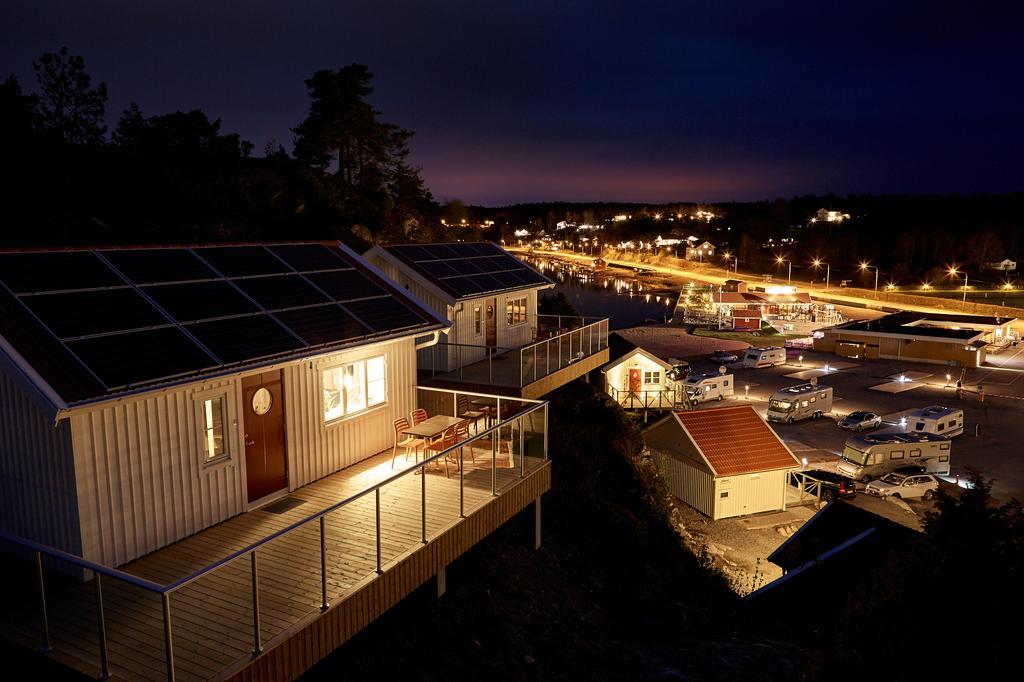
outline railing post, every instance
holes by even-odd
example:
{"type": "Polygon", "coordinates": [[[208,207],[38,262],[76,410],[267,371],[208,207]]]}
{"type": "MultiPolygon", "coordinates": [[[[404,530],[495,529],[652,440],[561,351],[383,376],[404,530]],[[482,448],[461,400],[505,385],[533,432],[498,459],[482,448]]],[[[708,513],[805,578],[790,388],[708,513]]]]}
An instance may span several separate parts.
{"type": "Polygon", "coordinates": [[[521,416],[519,427],[519,437],[520,465],[520,474],[521,478],[525,478],[525,460],[526,456],[525,445],[525,430],[523,427],[523,419],[521,416]]]}
{"type": "Polygon", "coordinates": [[[427,541],[427,523],[426,500],[426,476],[425,469],[421,469],[421,542],[426,545],[427,541]]]}
{"type": "Polygon", "coordinates": [[[460,445],[459,452],[459,514],[460,518],[465,518],[464,509],[464,447],[460,445]]]}
{"type": "Polygon", "coordinates": [[[258,589],[258,578],[257,553],[255,549],[250,553],[251,559],[252,604],[253,616],[253,633],[254,639],[253,654],[256,655],[262,651],[260,628],[260,613],[258,589]]]}
{"type": "Polygon", "coordinates": [[[538,349],[537,345],[534,345],[534,381],[538,380],[537,379],[538,353],[538,349]]]}
{"type": "Polygon", "coordinates": [[[381,535],[380,512],[380,489],[378,486],[375,490],[376,522],[375,520],[376,539],[376,571],[378,575],[383,573],[382,569],[381,552],[381,535]]]}
{"type": "Polygon", "coordinates": [[[164,627],[165,663],[167,678],[168,682],[174,682],[175,678],[175,670],[173,654],[173,647],[171,617],[170,593],[162,593],[162,604],[164,627]]]}
{"type": "Polygon", "coordinates": [[[36,550],[35,555],[39,591],[42,637],[43,642],[41,647],[41,651],[48,652],[52,650],[49,633],[48,620],[43,567],[42,564],[42,553],[36,550]]]}
{"type": "Polygon", "coordinates": [[[558,338],[558,364],[557,368],[561,370],[562,364],[561,366],[562,354],[562,337],[561,334],[558,338]]]}
{"type": "Polygon", "coordinates": [[[329,605],[327,593],[328,586],[326,558],[326,539],[325,516],[320,516],[319,520],[320,532],[321,583],[321,610],[324,611],[328,609],[329,605]]]}
{"type": "Polygon", "coordinates": [[[102,581],[102,573],[94,572],[94,591],[95,595],[97,624],[100,653],[101,670],[100,679],[108,679],[110,676],[105,627],[105,622],[103,606],[102,581]]]}
{"type": "Polygon", "coordinates": [[[548,412],[548,404],[544,404],[543,409],[543,458],[546,462],[548,458],[548,435],[549,431],[548,412]]]}
{"type": "Polygon", "coordinates": [[[492,464],[491,469],[491,495],[496,496],[496,457],[498,441],[498,437],[500,434],[501,428],[500,425],[496,430],[492,432],[491,437],[492,464]]]}

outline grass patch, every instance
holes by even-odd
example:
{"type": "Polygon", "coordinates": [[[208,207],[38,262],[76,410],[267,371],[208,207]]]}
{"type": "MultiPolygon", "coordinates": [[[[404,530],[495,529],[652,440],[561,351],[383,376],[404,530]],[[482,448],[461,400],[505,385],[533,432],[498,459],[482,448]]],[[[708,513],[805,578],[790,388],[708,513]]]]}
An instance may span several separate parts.
{"type": "Polygon", "coordinates": [[[743,341],[756,345],[762,342],[771,342],[782,346],[786,340],[796,338],[802,338],[807,335],[788,335],[780,334],[774,331],[764,330],[757,332],[738,332],[726,330],[718,330],[702,328],[696,328],[693,333],[696,336],[715,338],[726,340],[743,341]]]}

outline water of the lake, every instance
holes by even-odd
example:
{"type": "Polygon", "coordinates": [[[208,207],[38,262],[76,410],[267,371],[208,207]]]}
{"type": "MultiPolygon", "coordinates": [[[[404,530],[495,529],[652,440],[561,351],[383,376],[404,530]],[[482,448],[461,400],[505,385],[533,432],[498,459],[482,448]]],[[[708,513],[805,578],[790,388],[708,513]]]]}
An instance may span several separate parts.
{"type": "Polygon", "coordinates": [[[595,272],[588,268],[547,258],[527,257],[525,260],[556,282],[555,290],[563,293],[580,313],[585,316],[609,317],[610,329],[620,329],[652,321],[662,322],[672,317],[680,289],[653,282],[647,277],[637,277],[628,270],[611,268],[604,272],[595,272]]]}

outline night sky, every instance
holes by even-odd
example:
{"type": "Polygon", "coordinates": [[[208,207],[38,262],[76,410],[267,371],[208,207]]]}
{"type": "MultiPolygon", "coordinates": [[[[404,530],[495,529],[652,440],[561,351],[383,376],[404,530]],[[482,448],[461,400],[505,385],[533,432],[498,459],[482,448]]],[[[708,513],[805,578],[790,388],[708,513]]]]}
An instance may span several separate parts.
{"type": "Polygon", "coordinates": [[[0,6],[0,72],[17,74],[27,90],[34,88],[31,60],[62,45],[85,57],[91,75],[109,86],[108,117],[111,129],[128,101],[136,100],[147,115],[197,107],[255,144],[257,154],[271,137],[291,148],[291,129],[309,108],[303,81],[316,70],[365,62],[376,75],[373,102],[388,120],[416,132],[412,154],[436,198],[488,204],[546,200],[711,201],[768,199],[806,193],[1001,191],[1024,189],[1024,49],[1022,4],[915,2],[578,2],[350,2],[181,1],[177,2],[6,0],[0,6]]]}

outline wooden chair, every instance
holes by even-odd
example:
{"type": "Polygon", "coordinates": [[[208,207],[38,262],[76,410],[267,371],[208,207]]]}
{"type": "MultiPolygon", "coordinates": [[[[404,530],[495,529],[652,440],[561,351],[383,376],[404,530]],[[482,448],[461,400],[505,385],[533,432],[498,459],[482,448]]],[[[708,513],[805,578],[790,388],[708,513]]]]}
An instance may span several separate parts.
{"type": "MultiPolygon", "coordinates": [[[[430,456],[428,453],[437,454],[453,446],[458,442],[456,432],[456,424],[445,429],[440,438],[426,444],[426,450],[425,457],[430,456]]],[[[450,478],[448,463],[449,461],[449,456],[445,456],[444,461],[446,477],[450,478]]]]}
{"type": "Polygon", "coordinates": [[[471,407],[468,396],[459,395],[456,400],[457,406],[457,417],[470,421],[473,425],[475,430],[479,430],[478,424],[481,419],[485,419],[488,413],[483,409],[475,409],[471,407]]]}
{"type": "Polygon", "coordinates": [[[416,408],[411,413],[412,423],[414,426],[419,424],[426,420],[428,417],[427,411],[422,408],[416,408]]]}
{"type": "Polygon", "coordinates": [[[405,448],[406,461],[407,460],[411,450],[414,456],[418,456],[419,449],[427,445],[423,439],[405,435],[403,433],[410,425],[408,420],[403,417],[393,420],[395,436],[391,466],[393,469],[397,454],[397,450],[400,446],[405,448]]]}

